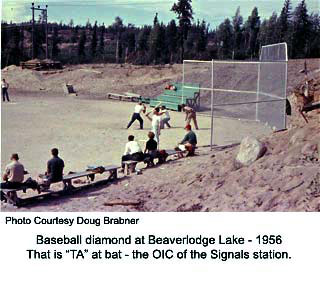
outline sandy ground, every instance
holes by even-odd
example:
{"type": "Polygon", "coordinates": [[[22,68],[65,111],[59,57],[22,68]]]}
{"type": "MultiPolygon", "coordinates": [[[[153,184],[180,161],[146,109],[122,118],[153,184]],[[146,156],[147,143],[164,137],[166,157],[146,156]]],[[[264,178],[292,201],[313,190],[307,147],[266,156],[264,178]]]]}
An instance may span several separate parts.
{"type": "MultiPolygon", "coordinates": [[[[120,176],[119,181],[92,189],[86,189],[74,195],[56,198],[18,209],[3,203],[1,209],[7,211],[268,211],[320,211],[320,170],[319,165],[320,153],[320,115],[316,112],[309,114],[309,125],[293,110],[293,115],[288,120],[288,130],[274,135],[269,128],[256,122],[222,118],[214,118],[214,144],[219,145],[226,145],[239,142],[247,135],[257,136],[267,147],[267,154],[250,166],[238,169],[233,164],[239,147],[228,148],[223,150],[216,148],[211,152],[207,146],[210,142],[210,117],[203,115],[197,115],[200,128],[198,132],[199,148],[197,157],[175,160],[164,165],[143,171],[142,175],[120,176]],[[105,206],[105,202],[138,202],[139,206],[105,206]]],[[[10,84],[10,95],[13,103],[1,103],[1,170],[3,170],[11,153],[18,152],[22,162],[33,178],[44,171],[52,147],[58,147],[66,165],[65,172],[83,170],[89,165],[119,165],[128,134],[134,134],[143,148],[147,133],[151,126],[149,121],[145,119],[145,129],[141,131],[137,122],[127,131],[126,126],[131,116],[135,103],[130,103],[106,100],[107,92],[134,92],[151,97],[159,94],[167,83],[181,80],[181,65],[161,67],[137,67],[130,65],[122,65],[88,65],[69,67],[57,72],[41,72],[22,70],[16,67],[8,67],[1,72],[10,84]],[[63,96],[62,84],[66,82],[74,84],[79,96],[63,96]]],[[[173,128],[163,130],[160,139],[160,149],[172,149],[184,135],[184,113],[171,112],[173,128]]],[[[303,74],[299,73],[303,66],[304,60],[289,61],[288,72],[288,95],[296,85],[303,80],[303,74]]],[[[319,59],[307,60],[309,69],[316,75],[320,73],[319,59]]],[[[35,194],[28,191],[25,197],[35,194]]],[[[245,79],[244,86],[251,80],[245,79]]],[[[194,71],[195,77],[199,71],[194,71]]]]}
{"type": "MultiPolygon", "coordinates": [[[[59,147],[61,157],[65,160],[65,171],[82,171],[89,165],[105,165],[112,164],[119,165],[126,141],[129,134],[134,134],[143,148],[147,139],[147,133],[151,126],[151,122],[144,117],[144,130],[140,131],[138,122],[134,123],[128,131],[126,127],[135,105],[134,103],[108,100],[89,100],[70,97],[44,96],[36,97],[17,95],[11,95],[13,103],[2,103],[2,148],[1,153],[2,161],[1,166],[2,172],[11,153],[18,152],[22,162],[33,177],[45,170],[47,161],[50,156],[50,148],[59,147]]],[[[219,118],[214,120],[214,144],[223,145],[239,142],[245,135],[252,135],[261,136],[269,133],[271,129],[256,122],[234,120],[219,118]]],[[[184,113],[170,112],[172,128],[163,130],[160,137],[160,149],[172,149],[184,137],[184,113]]],[[[200,146],[210,145],[210,117],[199,115],[198,120],[200,128],[197,132],[200,146]]]]}

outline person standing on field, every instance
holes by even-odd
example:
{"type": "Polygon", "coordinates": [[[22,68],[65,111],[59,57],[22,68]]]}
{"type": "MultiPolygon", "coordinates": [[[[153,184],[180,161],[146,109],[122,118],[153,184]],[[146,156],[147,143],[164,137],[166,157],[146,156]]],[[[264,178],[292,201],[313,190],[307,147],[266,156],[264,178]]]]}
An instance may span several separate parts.
{"type": "Polygon", "coordinates": [[[193,120],[194,125],[197,131],[199,129],[198,126],[196,117],[196,113],[194,109],[190,107],[183,104],[181,107],[182,107],[182,111],[186,113],[185,122],[186,120],[186,125],[188,125],[192,122],[190,121],[193,120]]]}
{"type": "Polygon", "coordinates": [[[160,135],[161,125],[161,116],[163,113],[164,112],[160,112],[160,107],[155,107],[152,112],[152,119],[149,115],[151,112],[151,111],[146,114],[146,116],[152,123],[152,127],[151,131],[155,134],[154,139],[157,143],[159,148],[160,138],[159,140],[160,135]]]}
{"type": "Polygon", "coordinates": [[[171,128],[170,124],[169,123],[170,119],[170,115],[168,110],[167,110],[165,106],[162,106],[161,109],[161,113],[163,113],[161,120],[161,124],[160,125],[161,129],[164,129],[165,125],[169,128],[171,128]]]}
{"type": "Polygon", "coordinates": [[[10,101],[8,93],[9,84],[7,83],[5,79],[3,79],[1,84],[2,92],[3,102],[5,102],[5,97],[9,103],[10,101]]]}
{"type": "Polygon", "coordinates": [[[141,112],[145,113],[146,109],[145,105],[141,102],[139,102],[135,107],[134,112],[130,121],[127,126],[127,130],[132,125],[134,121],[138,120],[140,124],[140,129],[143,129],[143,120],[140,114],[141,114],[141,112]]]}

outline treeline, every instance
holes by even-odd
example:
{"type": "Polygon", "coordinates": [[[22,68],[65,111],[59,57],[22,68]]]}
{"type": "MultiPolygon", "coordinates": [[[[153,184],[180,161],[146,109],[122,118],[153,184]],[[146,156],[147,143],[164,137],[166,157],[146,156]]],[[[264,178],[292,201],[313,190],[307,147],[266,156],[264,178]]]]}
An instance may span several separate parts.
{"type": "MultiPolygon", "coordinates": [[[[287,41],[290,58],[301,58],[320,57],[320,15],[313,13],[309,14],[305,1],[303,0],[293,9],[291,0],[285,0],[280,16],[275,13],[268,19],[261,20],[256,6],[252,11],[250,16],[245,20],[241,15],[240,6],[236,11],[232,19],[227,18],[215,30],[204,20],[193,20],[192,0],[178,0],[171,9],[177,16],[177,20],[172,20],[167,24],[160,22],[157,12],[154,18],[153,25],[146,25],[142,27],[136,27],[132,24],[125,25],[120,17],[116,17],[113,23],[106,27],[97,23],[92,24],[88,21],[85,26],[74,25],[72,20],[67,24],[49,23],[49,57],[67,63],[88,63],[113,62],[120,63],[127,62],[135,64],[160,64],[180,62],[184,59],[198,59],[202,60],[221,59],[254,59],[258,57],[261,46],[287,41]]],[[[1,59],[2,67],[11,64],[17,64],[21,61],[30,59],[32,54],[31,47],[31,23],[12,24],[2,23],[2,50],[1,59]]],[[[45,53],[46,29],[40,18],[35,28],[33,55],[38,58],[44,58],[45,53]]]]}

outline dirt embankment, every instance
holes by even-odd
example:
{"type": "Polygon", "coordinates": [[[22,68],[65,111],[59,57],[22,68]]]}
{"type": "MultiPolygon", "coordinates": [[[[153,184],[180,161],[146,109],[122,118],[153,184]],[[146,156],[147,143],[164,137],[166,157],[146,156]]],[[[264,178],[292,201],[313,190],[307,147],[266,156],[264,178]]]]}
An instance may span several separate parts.
{"type": "MultiPolygon", "coordinates": [[[[3,77],[10,83],[10,89],[18,93],[45,92],[49,94],[54,93],[63,95],[63,84],[68,83],[72,84],[80,97],[89,98],[103,98],[110,92],[123,93],[127,91],[140,94],[146,97],[154,97],[158,95],[163,91],[163,87],[169,82],[182,81],[182,64],[158,66],[137,66],[129,64],[120,65],[114,64],[101,64],[99,65],[78,65],[65,67],[63,70],[51,71],[34,71],[26,69],[23,70],[19,67],[12,65],[2,70],[3,77]]],[[[220,81],[217,86],[225,86],[225,78],[229,84],[235,84],[230,89],[240,86],[249,87],[251,82],[255,80],[257,71],[254,68],[251,75],[248,71],[250,66],[242,68],[225,65],[218,68],[220,81]],[[232,81],[234,73],[235,70],[237,75],[236,81],[232,81]]],[[[301,81],[305,76],[298,72],[304,68],[304,60],[290,60],[288,64],[288,95],[292,92],[296,84],[301,81]]],[[[211,82],[210,71],[202,66],[186,67],[186,81],[195,79],[204,85],[211,82]]],[[[307,59],[307,69],[314,72],[320,69],[320,59],[307,59]]]]}

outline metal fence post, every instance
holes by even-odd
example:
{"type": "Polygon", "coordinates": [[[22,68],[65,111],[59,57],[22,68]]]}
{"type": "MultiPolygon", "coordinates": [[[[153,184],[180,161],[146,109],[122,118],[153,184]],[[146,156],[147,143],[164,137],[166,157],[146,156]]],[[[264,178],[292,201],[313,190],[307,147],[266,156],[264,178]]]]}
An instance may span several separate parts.
{"type": "Polygon", "coordinates": [[[213,127],[214,121],[213,123],[213,118],[214,102],[213,104],[214,98],[214,80],[214,75],[213,77],[214,69],[214,62],[212,59],[211,76],[211,132],[210,145],[210,149],[211,151],[213,147],[214,137],[214,132],[213,127]]]}
{"type": "Polygon", "coordinates": [[[258,100],[259,102],[260,86],[260,77],[261,63],[261,59],[258,65],[258,74],[257,85],[257,89],[256,102],[257,100],[256,107],[256,115],[255,120],[258,121],[259,119],[258,113],[259,105],[258,100]]]}

